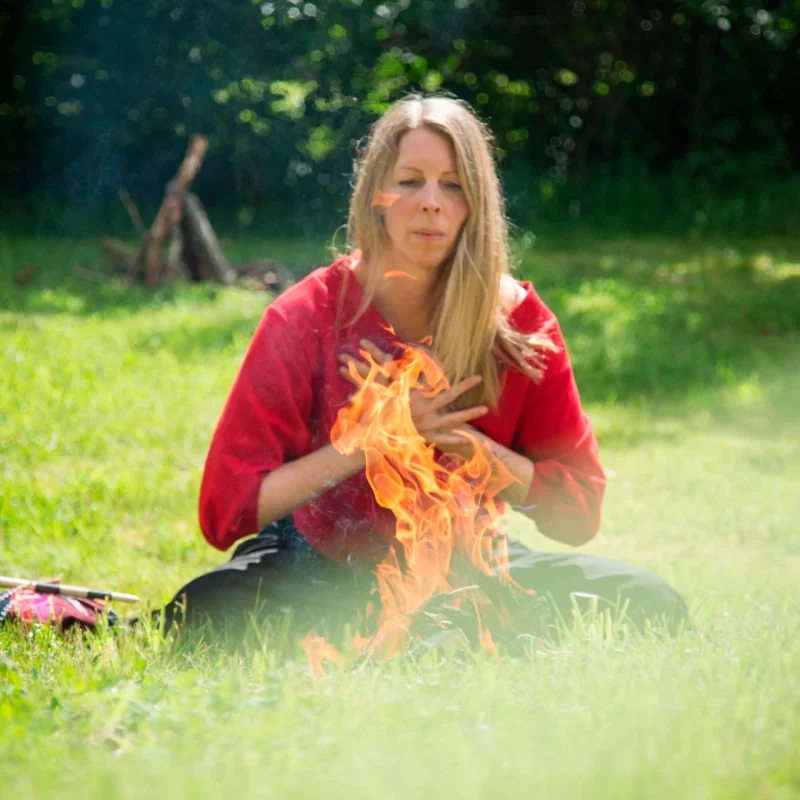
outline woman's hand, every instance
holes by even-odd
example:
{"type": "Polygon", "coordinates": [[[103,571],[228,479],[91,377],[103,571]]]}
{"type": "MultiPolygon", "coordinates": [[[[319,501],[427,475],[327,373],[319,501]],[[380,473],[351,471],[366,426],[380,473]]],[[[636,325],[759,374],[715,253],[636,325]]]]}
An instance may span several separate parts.
{"type": "MultiPolygon", "coordinates": [[[[445,451],[468,444],[468,440],[457,431],[460,427],[486,414],[489,410],[487,406],[481,405],[461,410],[449,412],[446,408],[463,394],[481,383],[481,376],[471,376],[460,381],[452,387],[432,395],[430,391],[425,391],[421,388],[412,390],[410,397],[410,407],[412,419],[418,432],[429,444],[433,444],[445,451]]],[[[341,363],[340,374],[356,386],[361,386],[349,371],[351,363],[361,379],[366,379],[369,373],[369,365],[365,362],[342,353],[339,357],[341,363]]],[[[369,341],[361,339],[360,345],[373,359],[377,364],[384,366],[394,360],[391,355],[386,353],[369,341]]],[[[387,386],[392,378],[381,376],[377,379],[387,386]]]]}
{"type": "MultiPolygon", "coordinates": [[[[472,376],[441,392],[434,394],[423,386],[412,391],[410,397],[412,419],[418,431],[428,443],[436,445],[443,453],[458,456],[469,462],[473,457],[477,446],[491,459],[493,472],[501,482],[502,489],[494,496],[517,507],[526,503],[534,472],[534,464],[532,460],[501,445],[468,423],[488,412],[488,407],[482,405],[454,412],[447,412],[446,407],[464,393],[480,384],[480,376],[472,376]]],[[[342,353],[340,373],[357,387],[361,383],[350,374],[350,364],[362,379],[366,379],[370,371],[368,363],[342,353]]],[[[361,340],[360,345],[379,366],[386,366],[395,359],[368,341],[361,340]]],[[[386,370],[378,378],[385,386],[391,382],[391,371],[386,370]]]]}

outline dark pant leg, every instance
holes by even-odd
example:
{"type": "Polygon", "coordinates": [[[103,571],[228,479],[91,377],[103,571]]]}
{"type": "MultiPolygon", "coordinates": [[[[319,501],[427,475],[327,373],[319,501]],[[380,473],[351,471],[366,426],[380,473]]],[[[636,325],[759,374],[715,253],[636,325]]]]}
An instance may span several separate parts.
{"type": "Polygon", "coordinates": [[[517,541],[510,540],[509,545],[509,563],[511,577],[522,587],[532,589],[538,594],[548,597],[561,617],[567,622],[571,622],[574,603],[580,610],[587,610],[596,603],[599,609],[619,610],[627,603],[626,613],[629,620],[641,628],[647,620],[664,621],[673,631],[681,625],[689,626],[688,608],[682,597],[661,578],[641,568],[614,560],[574,553],[557,553],[534,551],[517,541]]]}
{"type": "MultiPolygon", "coordinates": [[[[372,574],[357,571],[326,558],[313,550],[297,531],[289,517],[269,525],[258,535],[239,544],[230,561],[186,584],[162,612],[167,627],[178,621],[185,627],[208,623],[229,629],[246,625],[254,615],[269,617],[291,612],[301,626],[314,627],[324,631],[326,627],[356,622],[369,600],[378,601],[369,595],[375,584],[372,574]]],[[[572,618],[573,604],[586,611],[595,601],[599,608],[619,609],[627,602],[627,618],[642,627],[647,619],[664,620],[673,628],[690,623],[684,599],[662,579],[646,570],[617,561],[574,553],[553,553],[531,550],[513,539],[509,544],[509,563],[512,579],[522,587],[532,589],[555,606],[555,611],[568,623],[572,618]]]]}
{"type": "Polygon", "coordinates": [[[237,547],[231,559],[217,568],[194,579],[181,588],[163,610],[165,625],[170,628],[177,621],[182,628],[209,625],[217,629],[235,630],[247,626],[254,618],[273,618],[283,616],[288,612],[302,625],[323,626],[347,615],[354,620],[360,604],[365,605],[368,582],[363,575],[321,555],[306,542],[295,528],[289,517],[270,524],[255,537],[246,540],[237,547]]]}

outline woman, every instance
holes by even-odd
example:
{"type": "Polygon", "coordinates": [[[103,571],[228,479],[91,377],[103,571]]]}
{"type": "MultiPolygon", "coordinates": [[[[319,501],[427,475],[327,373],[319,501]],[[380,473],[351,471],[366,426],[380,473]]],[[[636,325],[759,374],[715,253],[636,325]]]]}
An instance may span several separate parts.
{"type": "MultiPolygon", "coordinates": [[[[392,544],[395,518],[377,504],[365,476],[365,453],[340,454],[330,442],[331,428],[367,369],[362,352],[383,363],[407,345],[429,344],[451,386],[434,397],[414,392],[410,408],[417,431],[442,453],[469,456],[472,446],[466,432],[489,447],[498,462],[517,480],[498,497],[532,518],[544,535],[576,546],[590,540],[598,531],[605,481],[589,419],[583,413],[570,362],[555,318],[528,282],[518,283],[509,276],[508,229],[488,131],[465,102],[441,96],[424,98],[414,95],[397,102],[375,123],[358,163],[348,222],[348,255],[306,277],[271,303],[256,331],[220,419],[210,447],[200,493],[200,524],[207,540],[222,551],[246,536],[261,532],[239,546],[230,562],[185,586],[166,610],[171,619],[180,607],[190,618],[236,619],[262,603],[268,611],[289,607],[314,624],[340,606],[355,615],[353,600],[363,601],[370,569],[392,544]]],[[[595,557],[532,551],[514,542],[509,551],[511,576],[518,584],[548,598],[552,613],[570,619],[573,604],[592,600],[607,608],[623,603],[635,624],[659,616],[676,625],[687,617],[684,601],[662,580],[638,568],[595,557]]]]}

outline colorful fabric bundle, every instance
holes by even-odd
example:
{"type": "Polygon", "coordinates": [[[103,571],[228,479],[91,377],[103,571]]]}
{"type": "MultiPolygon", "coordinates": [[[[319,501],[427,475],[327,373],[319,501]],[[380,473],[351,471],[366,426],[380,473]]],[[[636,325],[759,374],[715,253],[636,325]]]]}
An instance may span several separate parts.
{"type": "Polygon", "coordinates": [[[107,618],[109,625],[113,627],[116,622],[116,616],[113,611],[106,609],[104,601],[38,592],[29,587],[21,587],[0,594],[0,625],[15,620],[28,627],[38,623],[53,625],[63,632],[75,626],[89,630],[94,629],[103,615],[107,618]]]}

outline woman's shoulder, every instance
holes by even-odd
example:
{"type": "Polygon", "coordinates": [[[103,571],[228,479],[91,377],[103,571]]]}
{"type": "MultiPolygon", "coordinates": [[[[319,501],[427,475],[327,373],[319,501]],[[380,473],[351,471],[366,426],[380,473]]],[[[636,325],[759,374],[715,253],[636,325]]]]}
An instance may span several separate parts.
{"type": "Polygon", "coordinates": [[[292,321],[303,319],[325,317],[334,312],[346,271],[346,258],[339,258],[331,264],[315,269],[276,297],[269,305],[267,312],[270,316],[279,316],[292,321]]]}
{"type": "Polygon", "coordinates": [[[540,297],[531,281],[518,281],[510,275],[506,275],[501,279],[500,296],[501,305],[510,323],[518,330],[525,333],[534,333],[557,322],[555,315],[540,297]]]}
{"type": "Polygon", "coordinates": [[[525,299],[527,293],[522,284],[510,275],[503,275],[501,279],[500,288],[500,300],[501,306],[505,314],[510,316],[515,310],[525,299]]]}

